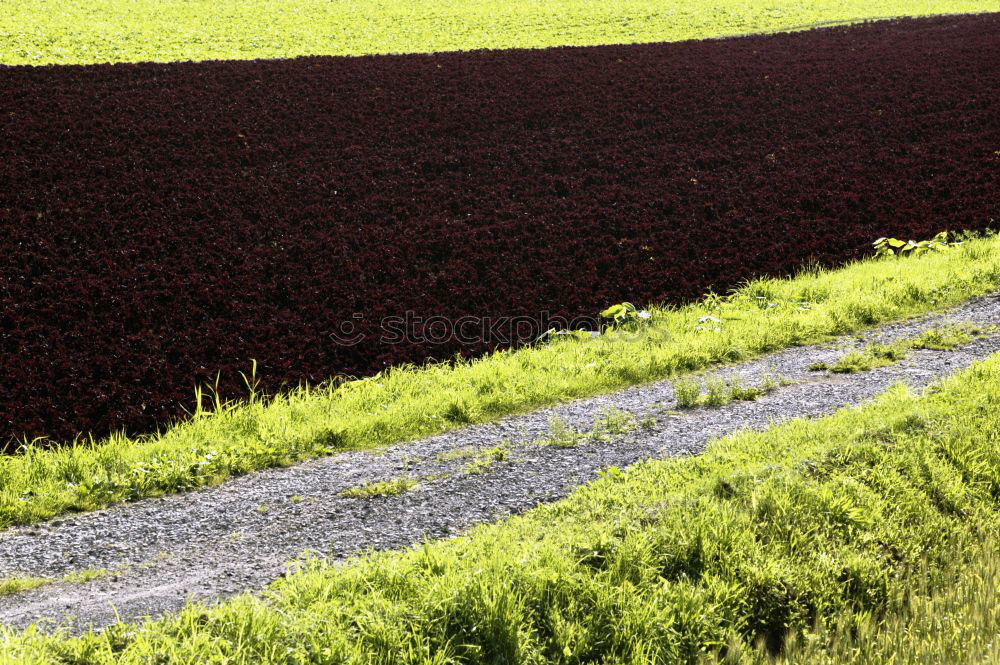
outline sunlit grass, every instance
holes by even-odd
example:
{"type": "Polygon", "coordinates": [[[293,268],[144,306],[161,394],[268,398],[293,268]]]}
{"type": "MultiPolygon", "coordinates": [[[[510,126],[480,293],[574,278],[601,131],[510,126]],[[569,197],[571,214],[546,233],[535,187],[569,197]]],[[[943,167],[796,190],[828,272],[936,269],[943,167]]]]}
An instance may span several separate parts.
{"type": "Polygon", "coordinates": [[[641,424],[633,413],[624,410],[608,408],[601,411],[589,431],[580,431],[573,427],[564,419],[558,416],[551,417],[547,434],[533,443],[537,445],[550,446],[560,448],[571,448],[590,443],[610,443],[631,433],[641,427],[649,427],[656,423],[646,419],[641,424]]]}
{"type": "Polygon", "coordinates": [[[369,483],[347,489],[340,493],[340,496],[347,498],[365,499],[380,496],[396,496],[414,489],[418,484],[418,480],[407,477],[398,477],[389,480],[369,483]]]}
{"type": "Polygon", "coordinates": [[[969,323],[949,324],[924,331],[912,339],[905,339],[886,344],[880,343],[872,343],[859,350],[849,352],[832,364],[824,363],[813,364],[810,369],[814,371],[829,371],[835,373],[859,373],[893,365],[907,358],[911,349],[919,349],[943,351],[957,349],[977,339],[982,339],[987,333],[995,331],[995,326],[981,326],[969,323]]]}
{"type": "Polygon", "coordinates": [[[0,597],[12,595],[30,590],[50,584],[54,581],[50,578],[25,576],[23,577],[12,577],[0,578],[0,597]]]}
{"type": "Polygon", "coordinates": [[[943,351],[957,349],[996,331],[996,326],[983,326],[972,323],[966,322],[933,328],[922,333],[913,340],[910,348],[943,351]]]}
{"type": "Polygon", "coordinates": [[[82,584],[111,575],[112,571],[105,569],[89,569],[70,573],[60,579],[47,577],[27,576],[15,576],[0,578],[0,597],[22,593],[27,591],[59,582],[70,584],[82,584]]]}
{"type": "Polygon", "coordinates": [[[677,407],[683,409],[705,406],[712,407],[719,407],[735,401],[754,401],[784,385],[790,385],[791,381],[782,377],[766,375],[755,385],[744,385],[738,378],[724,379],[710,376],[704,383],[696,377],[686,377],[674,382],[674,393],[677,407]]]}
{"type": "Polygon", "coordinates": [[[942,574],[938,570],[918,571],[906,585],[894,591],[885,614],[880,617],[864,614],[848,614],[823,623],[807,633],[789,635],[780,654],[769,654],[766,648],[751,649],[738,642],[720,663],[740,663],[762,665],[826,665],[832,663],[879,665],[916,664],[974,665],[1000,662],[1000,554],[997,540],[989,539],[980,546],[971,545],[972,552],[956,552],[956,563],[942,574]]]}

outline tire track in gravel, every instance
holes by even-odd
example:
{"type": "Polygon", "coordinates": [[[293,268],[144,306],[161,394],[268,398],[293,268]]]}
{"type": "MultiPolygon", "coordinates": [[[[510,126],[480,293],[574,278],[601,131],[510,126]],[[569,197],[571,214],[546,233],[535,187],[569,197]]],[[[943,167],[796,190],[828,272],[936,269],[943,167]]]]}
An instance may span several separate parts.
{"type": "Polygon", "coordinates": [[[808,369],[813,363],[834,361],[849,348],[858,348],[871,341],[893,341],[954,320],[1000,325],[1000,295],[991,295],[942,313],[884,327],[822,345],[788,349],[748,363],[720,369],[708,374],[755,384],[765,375],[778,375],[797,381],[755,401],[675,413],[672,382],[664,381],[584,400],[377,451],[338,454],[289,468],[259,472],[196,492],[115,506],[105,510],[0,532],[0,576],[27,575],[57,577],[84,570],[109,569],[112,573],[86,583],[58,583],[0,599],[0,623],[19,628],[38,621],[64,624],[75,630],[104,627],[116,621],[155,616],[181,608],[187,599],[212,600],[262,588],[285,572],[287,562],[310,550],[339,560],[368,549],[400,548],[431,538],[445,538],[562,497],[609,466],[625,467],[645,459],[700,453],[709,441],[743,428],[759,429],[800,417],[818,417],[869,400],[901,380],[916,389],[1000,351],[1000,334],[995,333],[955,351],[915,350],[900,364],[855,375],[822,375],[808,369]],[[592,442],[570,449],[531,443],[548,435],[551,417],[558,416],[578,430],[590,430],[602,410],[623,409],[639,419],[654,417],[657,424],[639,428],[611,442],[592,442]],[[413,490],[398,496],[355,499],[338,496],[346,488],[405,475],[423,481],[413,490]],[[469,459],[442,460],[439,455],[464,448],[485,449],[507,441],[513,453],[477,475],[462,471],[469,459]]]}

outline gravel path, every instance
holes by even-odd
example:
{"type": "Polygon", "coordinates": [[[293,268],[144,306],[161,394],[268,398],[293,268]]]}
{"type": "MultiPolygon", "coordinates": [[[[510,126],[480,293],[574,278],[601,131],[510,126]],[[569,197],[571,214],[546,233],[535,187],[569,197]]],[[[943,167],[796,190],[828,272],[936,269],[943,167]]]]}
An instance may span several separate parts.
{"type": "Polygon", "coordinates": [[[288,562],[309,549],[339,559],[368,548],[399,548],[430,538],[444,538],[567,495],[608,466],[624,467],[641,460],[702,451],[710,440],[742,428],[761,428],[795,418],[822,416],[846,405],[864,402],[901,380],[916,388],[1000,351],[1000,333],[953,351],[912,351],[908,359],[896,365],[857,375],[833,375],[808,371],[811,363],[829,362],[869,341],[905,338],[952,320],[1000,324],[1000,295],[975,300],[946,313],[894,325],[820,346],[795,348],[712,373],[754,384],[764,375],[778,375],[797,381],[755,401],[675,412],[672,384],[665,381],[585,400],[378,451],[340,454],[288,468],[255,473],[203,491],[121,505],[97,512],[0,532],[0,579],[9,575],[61,576],[85,570],[108,569],[112,573],[86,583],[58,583],[0,599],[0,623],[18,627],[49,618],[77,629],[114,623],[116,610],[124,621],[182,608],[187,598],[210,600],[261,588],[282,574],[288,562]],[[601,413],[608,409],[628,411],[646,424],[610,442],[590,442],[570,449],[536,444],[549,435],[551,418],[557,415],[578,430],[590,430],[601,413]],[[358,499],[338,496],[345,489],[402,475],[421,480],[415,489],[400,495],[358,499]],[[476,474],[465,471],[472,458],[440,459],[444,452],[508,445],[510,454],[476,474]]]}

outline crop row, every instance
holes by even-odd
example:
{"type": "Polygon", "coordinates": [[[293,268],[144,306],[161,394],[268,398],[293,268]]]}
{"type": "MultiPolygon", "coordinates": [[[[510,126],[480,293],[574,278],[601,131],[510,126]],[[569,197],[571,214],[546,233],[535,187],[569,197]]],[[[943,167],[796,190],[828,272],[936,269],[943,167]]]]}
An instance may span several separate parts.
{"type": "Polygon", "coordinates": [[[389,365],[484,352],[494,343],[381,342],[383,317],[411,312],[420,317],[582,315],[619,300],[679,302],[755,275],[783,273],[809,261],[836,262],[858,256],[876,235],[926,236],[943,228],[981,228],[1000,216],[1000,67],[999,16],[915,20],[798,34],[685,44],[339,59],[0,69],[0,435],[71,436],[79,431],[146,430],[182,415],[181,404],[191,407],[192,386],[222,373],[223,396],[240,394],[239,374],[256,357],[264,390],[341,374],[370,374],[389,365]],[[364,340],[351,346],[334,339],[345,331],[364,340]]]}

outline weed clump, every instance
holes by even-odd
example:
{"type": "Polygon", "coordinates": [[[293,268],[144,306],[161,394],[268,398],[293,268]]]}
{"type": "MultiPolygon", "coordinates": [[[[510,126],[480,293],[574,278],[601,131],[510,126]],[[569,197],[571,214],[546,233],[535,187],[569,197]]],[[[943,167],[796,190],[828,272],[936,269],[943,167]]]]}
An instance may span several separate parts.
{"type": "Polygon", "coordinates": [[[390,480],[370,483],[355,487],[345,490],[339,494],[342,497],[359,499],[370,498],[380,496],[394,496],[402,494],[413,489],[418,485],[418,481],[408,477],[399,477],[390,480]]]}
{"type": "MultiPolygon", "coordinates": [[[[554,416],[550,419],[548,436],[537,443],[544,445],[567,448],[575,447],[588,442],[609,442],[622,437],[638,429],[640,423],[634,414],[624,410],[608,408],[602,411],[589,432],[581,432],[572,427],[562,417],[554,416]]],[[[656,423],[654,418],[651,424],[649,419],[645,419],[643,427],[649,427],[656,423]]]]}
{"type": "Polygon", "coordinates": [[[859,351],[851,351],[832,364],[816,363],[810,366],[810,371],[828,371],[834,373],[858,373],[892,365],[906,359],[910,350],[919,349],[944,351],[957,349],[968,344],[976,339],[981,339],[995,331],[995,326],[982,326],[970,323],[962,323],[947,325],[927,330],[913,338],[902,340],[889,344],[871,343],[859,351]]]}
{"type": "Polygon", "coordinates": [[[674,391],[678,409],[687,409],[705,406],[720,407],[735,401],[754,401],[784,385],[790,385],[791,381],[782,377],[767,375],[755,386],[744,385],[737,377],[726,380],[716,377],[709,377],[703,386],[696,379],[688,378],[680,379],[674,383],[674,391]]]}

